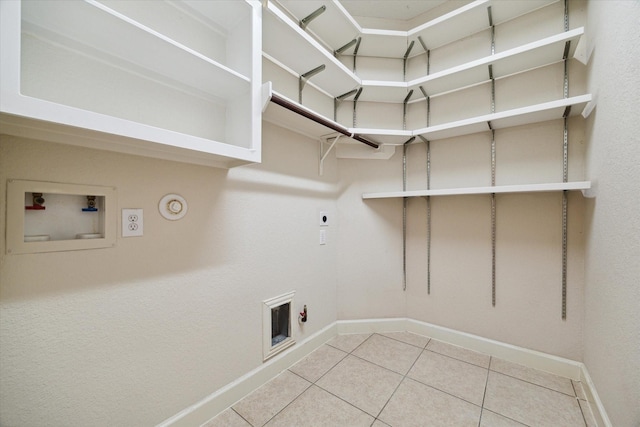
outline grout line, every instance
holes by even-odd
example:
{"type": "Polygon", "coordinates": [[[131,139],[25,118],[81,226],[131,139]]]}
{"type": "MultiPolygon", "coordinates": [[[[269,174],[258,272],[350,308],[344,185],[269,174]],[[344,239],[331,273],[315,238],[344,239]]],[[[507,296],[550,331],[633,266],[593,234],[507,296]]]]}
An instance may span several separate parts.
{"type": "Polygon", "coordinates": [[[484,366],[479,365],[451,356],[426,348],[423,350],[429,351],[432,353],[440,355],[455,360],[466,363],[470,365],[489,370],[490,369],[490,365],[486,367],[484,366]]]}
{"type": "Polygon", "coordinates": [[[562,394],[566,396],[577,398],[577,396],[575,395],[568,394],[558,390],[542,385],[511,375],[502,372],[489,369],[492,372],[506,376],[514,379],[546,389],[552,391],[562,394]]]}
{"type": "MultiPolygon", "coordinates": [[[[423,347],[394,338],[389,336],[385,335],[385,333],[374,333],[377,335],[405,344],[410,345],[414,347],[419,348],[422,350],[424,350],[428,344],[432,338],[421,335],[415,334],[413,335],[415,335],[427,338],[427,343],[423,347]]],[[[412,332],[405,331],[404,332],[410,333],[412,332]]],[[[399,333],[397,332],[390,332],[393,333],[399,333]]]]}
{"type": "Polygon", "coordinates": [[[308,386],[299,394],[288,403],[282,409],[277,412],[270,418],[261,426],[253,426],[253,424],[249,423],[250,424],[254,427],[261,427],[267,424],[286,409],[287,408],[294,402],[314,385],[314,384],[305,379],[305,381],[309,382],[309,386],[308,386]]]}
{"type": "Polygon", "coordinates": [[[480,427],[483,413],[484,409],[484,403],[485,401],[488,384],[489,373],[490,371],[489,367],[491,366],[491,362],[492,358],[493,357],[489,356],[490,358],[489,360],[489,364],[487,368],[487,374],[485,382],[485,386],[481,405],[481,410],[480,417],[478,423],[478,427],[480,427]]]}
{"type": "Polygon", "coordinates": [[[228,408],[230,409],[234,412],[252,427],[254,427],[253,424],[234,409],[233,408],[233,407],[228,408]]]}
{"type": "Polygon", "coordinates": [[[516,419],[509,417],[495,411],[484,408],[483,407],[483,411],[486,410],[486,411],[494,414],[512,421],[526,427],[532,427],[528,424],[525,424],[524,422],[516,420],[516,419]]]}
{"type": "MultiPolygon", "coordinates": [[[[576,398],[576,400],[580,409],[584,423],[585,423],[585,427],[589,426],[588,425],[584,411],[582,406],[579,401],[581,399],[576,398]]],[[[587,401],[587,407],[590,411],[590,407],[587,401]]]]}

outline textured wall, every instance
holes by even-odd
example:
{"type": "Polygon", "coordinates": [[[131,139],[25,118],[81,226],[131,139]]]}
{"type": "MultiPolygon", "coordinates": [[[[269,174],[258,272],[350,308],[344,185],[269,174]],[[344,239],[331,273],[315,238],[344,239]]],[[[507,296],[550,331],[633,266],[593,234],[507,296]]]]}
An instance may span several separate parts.
{"type": "Polygon", "coordinates": [[[640,64],[640,1],[599,2],[591,0],[588,4],[589,43],[587,47],[592,54],[589,66],[589,88],[597,97],[597,105],[587,123],[588,146],[587,165],[588,177],[596,182],[595,199],[587,200],[587,214],[585,219],[586,243],[586,272],[584,360],[613,425],[623,427],[635,427],[640,425],[640,288],[640,201],[638,194],[640,187],[640,127],[637,104],[640,92],[639,72],[640,64]]]}
{"type": "Polygon", "coordinates": [[[264,134],[264,163],[228,171],[2,136],[0,142],[0,223],[0,269],[0,426],[68,425],[153,425],[179,412],[262,363],[262,301],[295,289],[295,306],[309,305],[309,322],[293,332],[301,339],[336,321],[336,248],[333,230],[338,227],[337,217],[329,228],[328,245],[318,246],[318,212],[323,209],[336,213],[336,160],[327,159],[323,178],[317,176],[317,144],[267,124],[264,134]],[[144,208],[144,237],[118,239],[116,248],[26,255],[6,255],[4,233],[7,178],[117,186],[117,208],[144,208]],[[156,207],[161,197],[170,192],[180,193],[189,203],[188,215],[173,223],[161,218],[156,207]]]}

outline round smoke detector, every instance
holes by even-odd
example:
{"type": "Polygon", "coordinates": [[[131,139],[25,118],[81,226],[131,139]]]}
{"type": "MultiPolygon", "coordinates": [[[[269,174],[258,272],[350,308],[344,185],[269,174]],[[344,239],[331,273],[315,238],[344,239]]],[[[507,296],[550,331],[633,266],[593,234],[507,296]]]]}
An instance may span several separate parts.
{"type": "Polygon", "coordinates": [[[169,220],[178,220],[182,218],[186,215],[188,208],[187,202],[182,196],[175,194],[168,194],[161,199],[159,203],[159,211],[163,217],[169,220]]]}

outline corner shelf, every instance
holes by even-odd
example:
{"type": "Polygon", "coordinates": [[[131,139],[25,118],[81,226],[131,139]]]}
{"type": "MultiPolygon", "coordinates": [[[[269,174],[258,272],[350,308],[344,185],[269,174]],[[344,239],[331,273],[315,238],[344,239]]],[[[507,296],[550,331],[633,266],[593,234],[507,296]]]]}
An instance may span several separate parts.
{"type": "Polygon", "coordinates": [[[258,2],[229,1],[218,9],[194,1],[159,3],[153,7],[171,9],[170,18],[159,20],[154,13],[168,12],[137,8],[130,2],[115,3],[111,6],[94,0],[82,2],[2,2],[2,50],[7,56],[3,57],[0,101],[2,132],[89,147],[222,167],[260,161],[260,65],[261,7],[258,2]],[[209,45],[200,41],[203,34],[208,35],[209,45]]]}
{"type": "Polygon", "coordinates": [[[570,48],[567,53],[569,57],[573,56],[577,43],[584,32],[584,28],[580,27],[573,30],[542,39],[534,42],[445,70],[406,82],[362,80],[363,89],[360,99],[364,101],[374,101],[399,100],[406,96],[408,90],[413,90],[419,94],[420,85],[429,96],[459,89],[490,80],[489,67],[492,67],[493,78],[496,79],[560,61],[565,54],[565,44],[570,41],[570,48]]]}
{"type": "Polygon", "coordinates": [[[313,77],[313,82],[334,97],[358,87],[361,83],[360,79],[350,70],[314,39],[297,25],[271,2],[268,2],[263,18],[263,48],[265,53],[288,67],[299,75],[303,74],[321,65],[325,65],[326,69],[313,77]]]}
{"type": "Polygon", "coordinates": [[[362,199],[374,199],[395,198],[416,197],[439,196],[464,195],[491,194],[516,193],[552,192],[563,191],[575,191],[579,190],[583,193],[591,188],[591,181],[581,181],[579,182],[553,183],[514,185],[508,185],[485,187],[475,187],[427,190],[420,190],[372,193],[362,193],[362,199]]]}

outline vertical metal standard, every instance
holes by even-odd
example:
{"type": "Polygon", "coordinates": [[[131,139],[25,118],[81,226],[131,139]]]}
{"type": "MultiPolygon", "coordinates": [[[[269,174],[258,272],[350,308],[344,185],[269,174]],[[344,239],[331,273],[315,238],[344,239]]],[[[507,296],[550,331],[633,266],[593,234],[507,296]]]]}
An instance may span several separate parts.
{"type": "Polygon", "coordinates": [[[491,29],[491,55],[495,54],[495,28],[492,17],[492,8],[490,5],[487,9],[489,22],[489,25],[491,29]]]}
{"type": "MultiPolygon", "coordinates": [[[[403,265],[403,290],[406,290],[407,284],[407,265],[406,261],[407,247],[407,215],[408,197],[403,197],[403,265]]],[[[411,137],[410,139],[406,141],[403,145],[403,191],[406,191],[407,187],[407,153],[409,144],[414,141],[415,137],[411,137]]]]}
{"type": "MultiPolygon", "coordinates": [[[[496,194],[492,192],[491,197],[491,235],[492,257],[492,306],[496,306],[496,194]]],[[[496,153],[495,136],[495,131],[491,126],[489,121],[489,126],[491,129],[492,138],[491,145],[491,186],[495,186],[496,153]]]]}
{"type": "MultiPolygon", "coordinates": [[[[427,292],[430,296],[431,282],[430,270],[431,250],[431,201],[430,196],[425,196],[427,215],[426,219],[427,233],[427,292]]],[[[427,185],[427,190],[430,190],[430,180],[431,162],[431,158],[430,141],[420,135],[420,139],[425,143],[426,151],[427,185]]]]}
{"type": "Polygon", "coordinates": [[[354,129],[356,126],[357,128],[357,118],[356,109],[358,100],[362,92],[363,88],[361,86],[357,91],[353,101],[353,121],[352,119],[354,129]]]}
{"type": "Polygon", "coordinates": [[[302,104],[302,91],[307,81],[312,77],[322,71],[326,68],[325,64],[323,64],[299,76],[299,95],[298,100],[299,104],[302,104]]]}
{"type": "Polygon", "coordinates": [[[403,81],[406,81],[406,66],[408,58],[409,55],[414,45],[415,41],[411,41],[403,57],[403,81]]]}
{"type": "MultiPolygon", "coordinates": [[[[564,190],[562,194],[562,292],[562,319],[566,321],[567,309],[567,275],[568,223],[568,191],[564,190]]],[[[568,182],[568,119],[571,107],[570,106],[565,109],[563,116],[564,121],[563,132],[563,182],[568,182]]],[[[568,57],[570,49],[570,41],[565,42],[565,49],[563,54],[564,66],[564,84],[563,91],[564,98],[568,98],[569,94],[568,57]]],[[[569,30],[568,0],[564,0],[564,26],[565,32],[569,30]]]]}
{"type": "Polygon", "coordinates": [[[306,28],[312,20],[316,18],[326,11],[326,5],[325,7],[324,5],[319,8],[310,14],[306,17],[299,21],[299,25],[302,29],[306,29],[306,28]]]}
{"type": "Polygon", "coordinates": [[[345,99],[357,93],[357,89],[354,89],[350,91],[338,96],[334,98],[334,121],[337,121],[337,109],[340,103],[345,99]]]}

